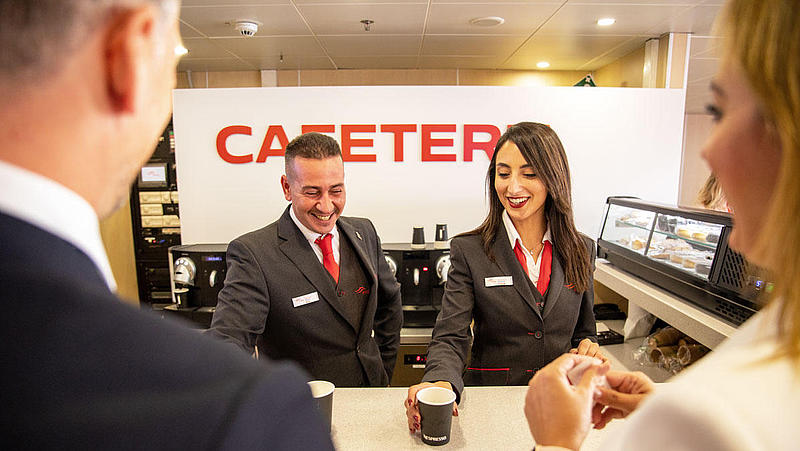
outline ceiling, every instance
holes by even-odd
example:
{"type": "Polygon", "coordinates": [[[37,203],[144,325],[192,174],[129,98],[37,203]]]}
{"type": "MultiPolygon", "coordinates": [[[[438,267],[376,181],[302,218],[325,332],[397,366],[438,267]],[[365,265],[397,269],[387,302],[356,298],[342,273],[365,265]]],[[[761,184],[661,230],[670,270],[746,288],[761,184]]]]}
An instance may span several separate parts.
{"type": "MultiPolygon", "coordinates": [[[[181,36],[189,52],[179,64],[179,71],[227,71],[287,69],[535,69],[538,61],[550,62],[549,70],[596,70],[643,46],[646,39],[670,32],[693,32],[688,91],[704,92],[716,67],[710,28],[724,0],[399,0],[183,0],[181,11],[181,36]],[[231,25],[238,20],[252,20],[261,24],[255,36],[244,38],[231,25]],[[501,26],[483,27],[470,24],[470,19],[498,15],[506,20],[501,26]],[[601,28],[595,22],[601,17],[614,17],[616,24],[601,28]],[[374,20],[368,32],[359,21],[363,19],[374,20]]],[[[701,111],[706,100],[691,101],[687,97],[687,109],[701,111]]]]}

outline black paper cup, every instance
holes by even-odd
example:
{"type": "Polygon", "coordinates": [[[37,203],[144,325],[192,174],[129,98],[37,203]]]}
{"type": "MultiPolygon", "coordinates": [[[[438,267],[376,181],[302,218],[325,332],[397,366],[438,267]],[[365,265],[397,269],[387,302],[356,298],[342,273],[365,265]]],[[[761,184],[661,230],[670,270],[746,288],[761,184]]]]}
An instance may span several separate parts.
{"type": "Polygon", "coordinates": [[[450,439],[453,407],[456,397],[455,393],[451,390],[440,387],[428,387],[417,392],[418,407],[420,412],[422,441],[426,444],[435,446],[447,444],[450,439]]]}
{"type": "Polygon", "coordinates": [[[335,387],[333,383],[326,381],[317,380],[308,382],[312,395],[323,418],[326,423],[329,433],[331,429],[332,414],[333,396],[335,387]]]}

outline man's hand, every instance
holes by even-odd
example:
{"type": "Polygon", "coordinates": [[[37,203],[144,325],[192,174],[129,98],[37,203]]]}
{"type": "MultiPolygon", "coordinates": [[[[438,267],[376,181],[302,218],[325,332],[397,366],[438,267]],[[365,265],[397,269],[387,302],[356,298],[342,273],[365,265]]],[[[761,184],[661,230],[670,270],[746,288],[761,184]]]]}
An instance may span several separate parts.
{"type": "Polygon", "coordinates": [[[623,418],[636,409],[641,401],[645,399],[654,389],[654,385],[651,379],[641,372],[628,372],[610,371],[605,375],[610,387],[597,387],[599,394],[595,399],[596,404],[591,415],[595,429],[602,429],[607,423],[616,418],[623,418]]]}
{"type": "MultiPolygon", "coordinates": [[[[425,382],[409,387],[407,399],[404,402],[408,423],[409,432],[413,433],[420,429],[420,414],[418,409],[416,395],[419,390],[429,387],[441,387],[452,391],[452,386],[449,382],[443,381],[438,381],[433,383],[429,382],[425,382]]],[[[457,404],[454,403],[453,408],[453,416],[458,416],[457,404]]]]}
{"type": "Polygon", "coordinates": [[[595,383],[596,377],[604,375],[611,367],[606,363],[600,366],[593,366],[586,370],[578,384],[572,387],[567,378],[567,373],[583,360],[572,354],[564,354],[536,373],[529,383],[524,410],[530,429],[535,441],[538,445],[554,445],[574,450],[578,449],[591,428],[593,399],[596,388],[595,383]]]}
{"type": "Polygon", "coordinates": [[[594,342],[587,338],[584,338],[579,344],[577,348],[572,348],[569,352],[573,354],[584,355],[597,358],[604,362],[608,362],[608,358],[601,352],[599,344],[594,342]]]}

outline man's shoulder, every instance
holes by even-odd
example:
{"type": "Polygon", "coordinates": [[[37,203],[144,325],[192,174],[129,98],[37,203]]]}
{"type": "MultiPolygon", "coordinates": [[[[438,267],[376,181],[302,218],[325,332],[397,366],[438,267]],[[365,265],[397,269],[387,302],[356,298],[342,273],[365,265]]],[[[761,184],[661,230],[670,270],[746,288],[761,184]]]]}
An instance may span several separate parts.
{"type": "Polygon", "coordinates": [[[232,242],[253,243],[262,243],[266,240],[277,240],[278,234],[278,228],[279,220],[276,221],[263,227],[243,234],[232,240],[232,242]]]}
{"type": "Polygon", "coordinates": [[[483,249],[482,238],[480,234],[469,232],[460,234],[455,237],[451,240],[450,245],[451,249],[455,246],[459,247],[466,250],[467,249],[471,250],[476,249],[483,249]]]}
{"type": "Polygon", "coordinates": [[[368,218],[358,217],[347,217],[343,216],[339,218],[339,224],[344,226],[349,227],[361,233],[365,233],[368,236],[373,236],[377,235],[376,230],[372,222],[368,218]]]}

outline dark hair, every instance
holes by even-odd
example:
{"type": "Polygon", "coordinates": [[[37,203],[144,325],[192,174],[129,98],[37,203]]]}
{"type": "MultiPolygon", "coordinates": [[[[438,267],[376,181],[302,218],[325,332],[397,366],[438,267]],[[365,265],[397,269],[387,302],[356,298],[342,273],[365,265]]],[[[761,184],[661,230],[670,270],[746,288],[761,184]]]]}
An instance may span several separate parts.
{"type": "Polygon", "coordinates": [[[497,237],[499,229],[503,227],[502,214],[504,209],[495,189],[496,163],[498,152],[506,142],[511,141],[517,146],[528,164],[530,164],[547,189],[547,196],[544,207],[554,246],[563,264],[566,280],[574,285],[576,291],[581,292],[589,288],[591,281],[591,267],[590,256],[584,241],[575,227],[572,210],[570,173],[566,155],[561,142],[556,133],[547,125],[530,122],[521,122],[510,127],[498,140],[487,172],[486,183],[487,195],[490,206],[488,215],[482,224],[467,234],[479,234],[485,251],[491,260],[495,260],[490,248],[497,237]]]}
{"type": "Polygon", "coordinates": [[[342,156],[338,142],[330,136],[313,132],[298,135],[287,146],[285,152],[285,164],[287,175],[288,175],[291,162],[297,157],[313,159],[323,159],[342,156]]]}

